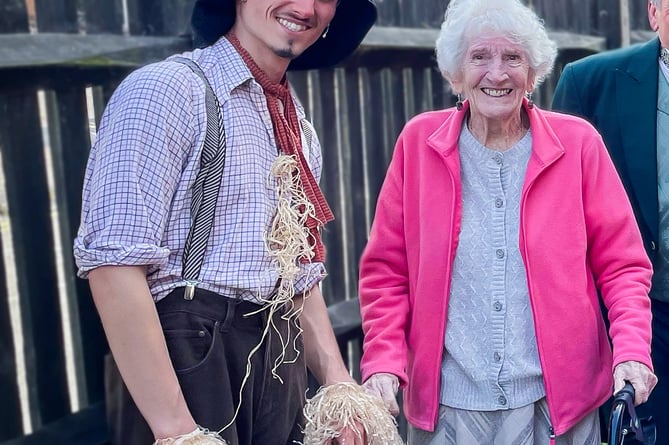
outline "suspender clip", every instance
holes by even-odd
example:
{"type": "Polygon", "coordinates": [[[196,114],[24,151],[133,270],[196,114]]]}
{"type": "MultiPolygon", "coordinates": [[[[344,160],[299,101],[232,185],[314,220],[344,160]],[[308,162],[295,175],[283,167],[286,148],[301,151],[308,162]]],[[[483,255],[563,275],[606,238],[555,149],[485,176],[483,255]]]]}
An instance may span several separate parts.
{"type": "Polygon", "coordinates": [[[198,281],[194,280],[186,280],[186,284],[184,294],[184,299],[189,301],[194,299],[195,290],[198,283],[198,281]]]}

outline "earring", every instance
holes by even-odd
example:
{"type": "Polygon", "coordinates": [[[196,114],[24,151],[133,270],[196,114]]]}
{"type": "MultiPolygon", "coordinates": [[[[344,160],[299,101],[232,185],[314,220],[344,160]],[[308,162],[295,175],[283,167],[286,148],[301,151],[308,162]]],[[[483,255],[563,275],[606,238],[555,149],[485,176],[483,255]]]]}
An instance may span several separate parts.
{"type": "Polygon", "coordinates": [[[459,112],[460,111],[463,109],[463,101],[462,96],[461,94],[457,94],[456,108],[459,112]]]}
{"type": "Polygon", "coordinates": [[[526,96],[528,100],[528,101],[527,105],[528,109],[532,109],[534,107],[534,103],[532,99],[532,92],[527,92],[526,96]]]}
{"type": "Polygon", "coordinates": [[[322,35],[322,38],[325,39],[328,33],[330,28],[330,24],[328,24],[324,31],[322,35]]]}

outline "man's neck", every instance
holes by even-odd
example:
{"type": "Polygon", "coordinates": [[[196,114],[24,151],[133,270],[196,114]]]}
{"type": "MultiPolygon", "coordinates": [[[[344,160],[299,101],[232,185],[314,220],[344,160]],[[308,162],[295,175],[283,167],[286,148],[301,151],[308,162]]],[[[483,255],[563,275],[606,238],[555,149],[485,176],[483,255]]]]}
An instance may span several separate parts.
{"type": "Polygon", "coordinates": [[[243,37],[238,35],[233,30],[227,36],[230,41],[230,37],[236,38],[239,45],[272,82],[277,83],[281,82],[287,70],[290,60],[282,58],[275,54],[269,48],[260,49],[257,45],[246,43],[243,37]]]}

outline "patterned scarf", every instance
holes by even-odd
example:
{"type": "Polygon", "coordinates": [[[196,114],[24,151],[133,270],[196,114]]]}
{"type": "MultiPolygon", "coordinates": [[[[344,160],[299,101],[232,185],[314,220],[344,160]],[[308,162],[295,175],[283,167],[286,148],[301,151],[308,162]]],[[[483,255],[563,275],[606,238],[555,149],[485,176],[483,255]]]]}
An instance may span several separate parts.
{"type": "Polygon", "coordinates": [[[666,48],[662,48],[661,50],[660,57],[661,61],[665,64],[665,66],[669,67],[669,50],[666,48]]]}
{"type": "Polygon", "coordinates": [[[325,199],[303,155],[299,122],[287,79],[285,75],[279,83],[272,82],[263,70],[258,66],[233,33],[229,32],[226,37],[239,53],[255,79],[264,90],[273,126],[275,138],[279,148],[284,154],[296,157],[302,186],[307,197],[315,209],[315,217],[308,217],[306,225],[313,239],[314,255],[313,259],[303,258],[302,262],[316,261],[321,263],[325,258],[325,249],[321,239],[319,228],[333,220],[334,216],[325,199]],[[280,112],[282,104],[284,112],[280,112]]]}

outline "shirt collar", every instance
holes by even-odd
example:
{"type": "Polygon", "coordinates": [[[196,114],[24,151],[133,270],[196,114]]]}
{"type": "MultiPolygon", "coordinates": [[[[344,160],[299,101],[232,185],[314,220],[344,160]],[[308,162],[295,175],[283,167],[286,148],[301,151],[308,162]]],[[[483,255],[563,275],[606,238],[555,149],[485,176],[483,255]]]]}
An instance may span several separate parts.
{"type": "MultiPolygon", "coordinates": [[[[194,58],[206,73],[211,73],[214,85],[214,89],[220,94],[216,86],[220,86],[228,97],[229,97],[233,90],[249,82],[253,82],[259,88],[261,88],[254,78],[241,56],[227,38],[221,37],[217,42],[210,46],[196,51],[201,51],[200,55],[194,54],[194,58]]],[[[290,86],[292,96],[300,119],[304,118],[305,111],[292,86],[290,86]]],[[[223,99],[219,96],[219,100],[223,99]]]]}

